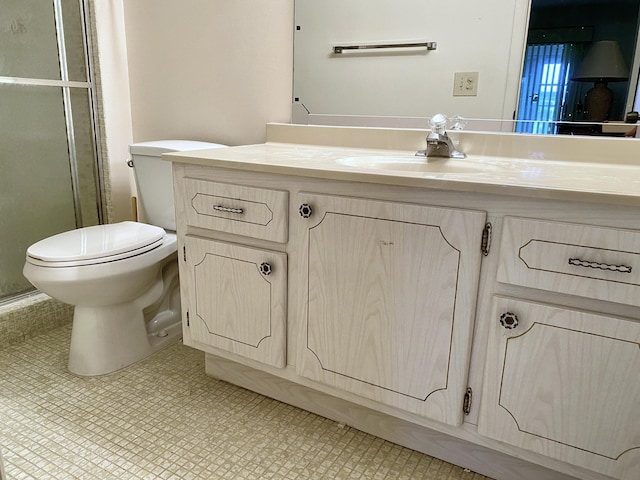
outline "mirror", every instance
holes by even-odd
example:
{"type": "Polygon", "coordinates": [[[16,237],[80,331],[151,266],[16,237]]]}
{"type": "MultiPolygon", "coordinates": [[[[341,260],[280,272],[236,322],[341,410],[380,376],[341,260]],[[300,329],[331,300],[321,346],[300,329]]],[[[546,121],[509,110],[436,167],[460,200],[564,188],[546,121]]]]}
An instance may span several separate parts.
{"type": "Polygon", "coordinates": [[[640,66],[637,50],[639,0],[454,0],[443,2],[427,0],[295,0],[294,90],[293,123],[384,126],[426,128],[425,118],[439,112],[463,116],[468,120],[465,129],[515,131],[534,133],[609,134],[622,135],[629,130],[623,123],[626,112],[633,110],[640,66]],[[606,118],[595,120],[587,117],[586,95],[594,86],[594,78],[575,79],[579,68],[593,45],[600,40],[614,40],[618,43],[629,72],[627,79],[607,79],[605,84],[612,92],[613,99],[606,118]],[[545,52],[558,45],[572,54],[550,54],[545,52]],[[607,128],[585,125],[608,120],[607,128]]]}

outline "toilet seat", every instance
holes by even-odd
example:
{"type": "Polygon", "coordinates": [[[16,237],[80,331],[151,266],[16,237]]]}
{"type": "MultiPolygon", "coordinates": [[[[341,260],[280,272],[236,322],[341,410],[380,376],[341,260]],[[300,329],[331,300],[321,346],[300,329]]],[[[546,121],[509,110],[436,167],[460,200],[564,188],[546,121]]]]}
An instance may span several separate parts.
{"type": "Polygon", "coordinates": [[[63,267],[92,265],[120,260],[142,254],[161,246],[166,233],[163,228],[142,223],[128,221],[113,224],[101,225],[82,228],[62,233],[42,240],[32,245],[27,251],[27,261],[35,265],[49,267],[63,267]]]}

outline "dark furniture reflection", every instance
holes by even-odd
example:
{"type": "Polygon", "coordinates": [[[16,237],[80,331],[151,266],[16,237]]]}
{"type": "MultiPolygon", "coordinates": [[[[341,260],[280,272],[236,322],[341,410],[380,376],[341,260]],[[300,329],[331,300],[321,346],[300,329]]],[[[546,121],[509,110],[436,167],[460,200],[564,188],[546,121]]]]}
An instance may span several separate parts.
{"type": "Polygon", "coordinates": [[[557,134],[566,135],[580,135],[605,136],[624,137],[626,133],[634,128],[635,124],[626,124],[621,122],[609,123],[571,122],[561,122],[563,121],[557,123],[557,134]]]}

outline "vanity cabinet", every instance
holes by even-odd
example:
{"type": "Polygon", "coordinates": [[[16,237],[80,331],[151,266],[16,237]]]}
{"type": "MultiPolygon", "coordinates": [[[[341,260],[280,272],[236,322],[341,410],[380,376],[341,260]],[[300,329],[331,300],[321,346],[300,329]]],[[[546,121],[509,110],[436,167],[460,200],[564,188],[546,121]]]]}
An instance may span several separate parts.
{"type": "Polygon", "coordinates": [[[480,245],[486,216],[485,212],[304,193],[298,195],[299,217],[295,223],[300,232],[301,287],[305,309],[301,319],[303,344],[297,370],[300,375],[367,398],[452,425],[460,425],[462,420],[481,255],[480,245]]]}
{"type": "MultiPolygon", "coordinates": [[[[595,165],[582,164],[578,170],[563,163],[501,157],[504,151],[523,151],[519,144],[496,145],[496,157],[469,159],[483,164],[466,173],[442,162],[442,171],[412,169],[365,169],[343,162],[355,156],[382,158],[366,139],[374,134],[386,148],[405,141],[412,131],[366,131],[349,147],[326,147],[333,130],[312,129],[318,144],[286,144],[275,126],[272,140],[265,144],[168,155],[173,163],[182,299],[184,343],[204,351],[206,373],[497,479],[640,479],[640,320],[640,231],[624,227],[638,225],[636,167],[595,165]]],[[[592,143],[593,155],[611,152],[610,148],[598,150],[592,143]]],[[[293,137],[309,132],[286,128],[293,137]]],[[[624,155],[637,159],[637,148],[624,155]]]]}
{"type": "MultiPolygon", "coordinates": [[[[630,480],[640,478],[640,423],[637,419],[640,397],[640,323],[631,319],[497,295],[493,299],[483,393],[478,428],[479,434],[617,478],[630,480]]],[[[606,299],[633,306],[639,303],[638,283],[640,232],[629,230],[508,217],[504,221],[498,280],[505,283],[595,299],[606,299]]]]}

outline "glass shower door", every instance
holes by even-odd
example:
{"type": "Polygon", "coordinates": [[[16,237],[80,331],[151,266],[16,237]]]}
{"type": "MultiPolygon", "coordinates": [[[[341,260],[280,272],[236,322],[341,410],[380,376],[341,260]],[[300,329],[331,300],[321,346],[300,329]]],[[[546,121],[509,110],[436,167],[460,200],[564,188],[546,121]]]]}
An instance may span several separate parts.
{"type": "Polygon", "coordinates": [[[0,299],[32,289],[22,273],[26,249],[34,242],[60,232],[100,222],[100,194],[91,102],[91,86],[87,61],[83,2],[78,0],[0,0],[0,132],[0,299]]]}

